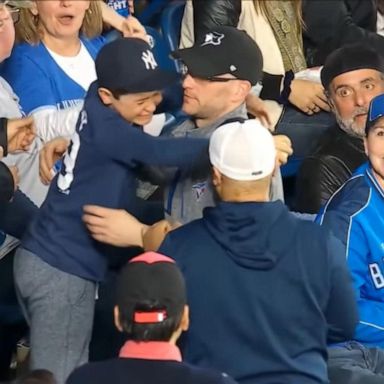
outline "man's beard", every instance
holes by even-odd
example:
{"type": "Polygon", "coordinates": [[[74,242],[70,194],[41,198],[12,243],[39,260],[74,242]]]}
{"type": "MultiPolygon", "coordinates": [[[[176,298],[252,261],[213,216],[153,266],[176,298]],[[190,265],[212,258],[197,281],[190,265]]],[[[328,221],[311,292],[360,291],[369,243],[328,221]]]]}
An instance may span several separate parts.
{"type": "Polygon", "coordinates": [[[340,115],[339,115],[337,111],[334,111],[336,119],[341,129],[347,133],[349,135],[356,137],[363,138],[365,135],[365,126],[361,127],[358,127],[357,124],[354,119],[357,115],[362,114],[366,114],[368,113],[367,109],[363,107],[360,107],[355,110],[353,115],[351,118],[347,119],[342,119],[340,115]]]}

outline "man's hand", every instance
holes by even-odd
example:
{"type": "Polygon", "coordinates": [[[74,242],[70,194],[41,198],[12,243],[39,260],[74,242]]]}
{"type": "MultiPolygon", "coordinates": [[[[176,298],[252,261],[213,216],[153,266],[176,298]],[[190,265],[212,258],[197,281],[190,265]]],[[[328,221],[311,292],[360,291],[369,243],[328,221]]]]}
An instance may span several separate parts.
{"type": "Polygon", "coordinates": [[[19,176],[19,174],[17,166],[10,166],[8,167],[12,175],[14,182],[14,190],[16,191],[18,185],[20,181],[19,176]]]}
{"type": "Polygon", "coordinates": [[[291,93],[289,97],[289,102],[295,106],[303,112],[309,115],[312,115],[319,112],[321,110],[330,111],[330,108],[327,102],[327,99],[324,93],[324,89],[322,85],[318,83],[306,80],[296,79],[291,82],[291,93]]]}
{"type": "Polygon", "coordinates": [[[124,210],[107,208],[93,205],[87,205],[83,207],[83,220],[94,239],[98,241],[120,247],[138,246],[143,247],[143,236],[148,227],[147,225],[141,223],[133,216],[124,210]]]}
{"type": "Polygon", "coordinates": [[[261,99],[257,96],[250,93],[247,97],[246,100],[246,104],[248,112],[260,120],[260,121],[266,128],[271,129],[271,125],[272,125],[266,106],[262,99],[261,99]]]}
{"type": "Polygon", "coordinates": [[[13,119],[7,121],[8,152],[11,153],[20,150],[26,151],[33,141],[35,137],[34,121],[32,117],[25,117],[27,118],[13,119]]]}
{"type": "Polygon", "coordinates": [[[291,141],[287,136],[283,135],[275,135],[274,137],[273,135],[276,151],[276,156],[279,167],[287,163],[288,159],[289,156],[293,154],[293,151],[291,141]]]}
{"type": "Polygon", "coordinates": [[[54,176],[52,169],[54,165],[63,155],[68,148],[69,142],[67,139],[59,137],[48,142],[44,146],[41,150],[39,156],[40,162],[39,173],[42,183],[48,185],[51,181],[54,176]]]}

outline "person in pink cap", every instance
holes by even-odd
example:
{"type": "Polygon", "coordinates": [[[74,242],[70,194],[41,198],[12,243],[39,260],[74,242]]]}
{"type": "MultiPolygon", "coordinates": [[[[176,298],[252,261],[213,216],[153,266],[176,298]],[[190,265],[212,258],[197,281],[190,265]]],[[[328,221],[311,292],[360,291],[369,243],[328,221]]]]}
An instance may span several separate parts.
{"type": "Polygon", "coordinates": [[[138,382],[142,384],[153,383],[155,379],[168,384],[177,383],[234,384],[235,382],[225,374],[202,368],[198,368],[182,362],[181,354],[176,343],[183,331],[189,330],[189,309],[187,305],[185,282],[180,270],[176,265],[173,259],[155,252],[147,252],[134,258],[124,267],[118,280],[117,287],[116,305],[114,310],[115,324],[118,330],[127,334],[127,341],[121,349],[118,358],[100,362],[90,363],[76,369],[68,379],[66,384],[95,384],[133,382],[138,382]]]}

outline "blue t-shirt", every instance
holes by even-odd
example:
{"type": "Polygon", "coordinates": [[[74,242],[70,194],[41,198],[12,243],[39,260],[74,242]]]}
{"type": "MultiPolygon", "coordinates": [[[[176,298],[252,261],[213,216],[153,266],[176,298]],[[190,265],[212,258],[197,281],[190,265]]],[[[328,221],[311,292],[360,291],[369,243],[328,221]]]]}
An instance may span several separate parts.
{"type": "Polygon", "coordinates": [[[106,0],[107,5],[112,8],[123,17],[127,17],[129,15],[128,0],[106,0]]]}
{"type": "MultiPolygon", "coordinates": [[[[20,104],[24,112],[28,114],[36,111],[42,107],[52,106],[61,109],[75,105],[84,98],[87,91],[66,74],[51,56],[43,43],[36,45],[32,45],[25,43],[21,43],[15,47],[10,58],[5,63],[1,70],[1,74],[9,83],[20,99],[20,104]]],[[[81,38],[82,42],[94,60],[105,41],[104,37],[98,37],[91,40],[81,38]]]]}

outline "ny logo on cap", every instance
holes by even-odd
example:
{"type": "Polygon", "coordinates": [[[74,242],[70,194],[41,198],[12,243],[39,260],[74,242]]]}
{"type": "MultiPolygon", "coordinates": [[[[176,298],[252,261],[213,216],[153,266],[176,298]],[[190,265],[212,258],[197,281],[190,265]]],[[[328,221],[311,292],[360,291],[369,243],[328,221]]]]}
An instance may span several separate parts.
{"type": "Polygon", "coordinates": [[[206,34],[204,43],[200,46],[211,45],[216,45],[214,46],[220,45],[223,38],[224,38],[224,34],[222,34],[215,32],[210,33],[206,34]]]}
{"type": "Polygon", "coordinates": [[[154,70],[158,65],[154,57],[152,52],[149,50],[142,52],[142,59],[145,64],[147,70],[154,70]]]}

